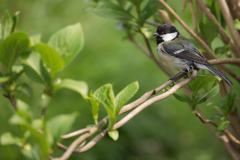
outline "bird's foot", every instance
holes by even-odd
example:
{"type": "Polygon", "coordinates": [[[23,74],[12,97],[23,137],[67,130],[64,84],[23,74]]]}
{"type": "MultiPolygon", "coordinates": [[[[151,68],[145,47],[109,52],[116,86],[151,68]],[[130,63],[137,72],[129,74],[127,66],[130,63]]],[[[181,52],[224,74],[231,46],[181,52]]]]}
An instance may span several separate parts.
{"type": "Polygon", "coordinates": [[[175,82],[173,77],[172,77],[168,80],[170,81],[171,79],[172,82],[173,83],[168,86],[173,87],[175,84],[175,82]]]}

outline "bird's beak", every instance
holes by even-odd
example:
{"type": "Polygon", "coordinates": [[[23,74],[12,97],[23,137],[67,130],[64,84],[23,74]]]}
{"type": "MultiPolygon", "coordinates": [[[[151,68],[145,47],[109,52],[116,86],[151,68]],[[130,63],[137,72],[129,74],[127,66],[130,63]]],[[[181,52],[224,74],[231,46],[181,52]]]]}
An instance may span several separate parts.
{"type": "Polygon", "coordinates": [[[160,35],[156,32],[156,33],[151,34],[154,36],[158,36],[160,35]]]}

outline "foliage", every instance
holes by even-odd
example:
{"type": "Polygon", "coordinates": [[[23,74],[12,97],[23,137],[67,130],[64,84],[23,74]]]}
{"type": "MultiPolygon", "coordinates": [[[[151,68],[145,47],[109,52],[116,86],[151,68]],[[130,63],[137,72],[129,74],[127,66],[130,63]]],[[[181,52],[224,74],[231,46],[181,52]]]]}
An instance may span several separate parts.
{"type": "MultiPolygon", "coordinates": [[[[0,74],[0,88],[6,97],[10,99],[14,98],[21,92],[31,98],[34,92],[31,84],[19,81],[19,79],[24,73],[33,82],[37,83],[44,87],[44,92],[40,99],[40,106],[43,112],[48,108],[53,96],[62,88],[68,89],[76,92],[81,95],[90,106],[95,124],[97,124],[99,115],[100,106],[103,106],[109,116],[108,123],[109,135],[113,140],[117,140],[119,136],[118,130],[114,130],[114,125],[117,121],[120,110],[133,96],[137,91],[139,87],[138,82],[133,82],[127,86],[115,96],[112,84],[106,84],[100,87],[93,92],[88,93],[88,86],[86,82],[67,78],[60,79],[59,74],[71,62],[82,49],[84,44],[84,39],[83,30],[80,23],[67,26],[63,28],[51,35],[48,41],[44,42],[41,39],[41,34],[29,35],[27,33],[16,31],[16,25],[18,17],[18,11],[12,17],[7,11],[1,20],[0,62],[2,66],[0,74]]],[[[76,119],[78,113],[66,114],[58,115],[49,119],[45,119],[43,113],[42,118],[33,118],[29,105],[17,98],[17,109],[15,114],[10,118],[9,123],[12,125],[18,126],[22,136],[9,132],[1,134],[1,145],[14,145],[18,146],[24,156],[28,159],[46,159],[46,155],[50,155],[56,147],[55,145],[61,135],[68,132],[76,119]]],[[[151,42],[151,33],[156,30],[156,27],[147,26],[145,21],[150,19],[159,22],[163,22],[156,13],[157,9],[163,8],[158,1],[152,0],[147,1],[139,0],[92,0],[94,11],[98,16],[117,19],[117,27],[124,31],[126,35],[124,39],[131,39],[139,33],[144,36],[151,42]]],[[[186,102],[194,111],[197,105],[204,103],[208,99],[213,97],[219,93],[219,84],[215,81],[217,77],[209,76],[200,76],[188,84],[192,92],[191,98],[183,94],[174,94],[174,97],[181,102],[186,102]]],[[[232,56],[231,47],[219,39],[221,45],[215,46],[214,42],[218,37],[218,26],[213,22],[208,20],[206,15],[202,14],[198,22],[199,35],[205,38],[209,46],[214,49],[218,56],[232,56]]],[[[218,130],[222,130],[226,128],[230,122],[226,120],[229,113],[234,108],[234,101],[236,94],[232,91],[218,104],[206,104],[221,109],[223,114],[213,114],[208,117],[219,122],[218,130]]],[[[214,0],[208,0],[207,4],[211,11],[217,18],[221,25],[225,27],[225,22],[218,5],[214,0]]],[[[235,28],[239,29],[239,21],[235,21],[235,28]]],[[[94,47],[101,43],[94,40],[94,47]]],[[[90,26],[91,30],[96,26],[90,26]]],[[[169,115],[174,114],[173,110],[169,115]]],[[[173,146],[178,146],[175,142],[173,146]]],[[[93,65],[92,61],[89,65],[93,65]]]]}
{"type": "Polygon", "coordinates": [[[40,34],[29,36],[25,33],[21,32],[14,32],[15,28],[15,21],[17,13],[11,17],[7,11],[6,14],[2,20],[2,40],[0,44],[0,60],[3,67],[0,78],[1,88],[5,93],[6,97],[14,99],[15,93],[16,91],[21,92],[30,97],[32,96],[32,88],[26,83],[18,83],[18,79],[23,72],[34,82],[42,84],[45,88],[43,95],[42,94],[40,105],[43,111],[42,119],[33,119],[29,106],[24,102],[17,98],[16,109],[16,113],[10,118],[9,123],[12,125],[18,125],[23,136],[20,137],[16,136],[9,132],[3,133],[1,136],[1,145],[10,145],[14,144],[20,147],[23,154],[27,159],[46,159],[48,154],[51,154],[51,148],[54,148],[61,135],[66,134],[71,128],[78,114],[77,113],[57,115],[48,120],[44,118],[44,113],[50,102],[53,95],[61,88],[66,88],[77,92],[90,104],[95,122],[97,124],[99,105],[102,104],[109,114],[109,135],[115,140],[117,140],[119,136],[117,130],[113,130],[113,126],[116,122],[121,108],[131,99],[138,89],[138,82],[132,83],[126,87],[115,97],[111,83],[104,85],[88,96],[88,87],[86,83],[87,82],[70,79],[61,79],[56,77],[56,73],[60,71],[81,51],[84,42],[82,29],[80,23],[68,26],[58,31],[50,37],[48,43],[41,42],[41,38],[40,34]],[[15,66],[14,63],[21,57],[21,66],[15,66]],[[35,143],[28,143],[31,138],[35,143]],[[107,100],[108,105],[103,101],[107,100]]]}
{"type": "MultiPolygon", "coordinates": [[[[2,68],[0,75],[0,86],[6,97],[8,97],[12,103],[16,103],[14,97],[17,92],[21,92],[30,97],[32,96],[32,90],[28,83],[22,82],[18,82],[19,77],[24,73],[33,81],[44,85],[45,90],[42,96],[41,105],[42,109],[45,110],[49,103],[54,93],[61,88],[67,88],[76,91],[82,95],[82,97],[86,97],[88,90],[86,82],[69,79],[60,80],[58,77],[59,83],[55,83],[56,73],[60,71],[81,51],[83,44],[83,32],[80,23],[68,26],[53,34],[47,45],[41,42],[39,34],[38,35],[30,36],[23,32],[15,32],[16,23],[18,18],[18,12],[11,16],[6,10],[6,14],[2,17],[1,26],[2,34],[0,46],[0,60],[2,68]],[[21,57],[21,65],[15,65],[15,62],[21,57]]],[[[67,133],[70,129],[77,116],[77,113],[59,115],[48,120],[44,119],[33,119],[30,107],[24,102],[17,98],[16,105],[16,113],[9,119],[9,124],[14,125],[18,125],[22,136],[18,137],[9,132],[3,133],[1,136],[1,145],[9,145],[14,144],[20,147],[23,154],[27,159],[46,159],[48,154],[52,154],[50,149],[57,144],[53,142],[56,142],[62,134],[67,133]],[[31,140],[34,143],[30,143],[31,140]]]]}
{"type": "Polygon", "coordinates": [[[139,86],[138,82],[133,82],[127,86],[121,91],[115,97],[112,85],[111,84],[107,84],[99,88],[93,93],[91,93],[89,98],[88,99],[91,105],[93,117],[96,125],[98,122],[97,120],[98,116],[99,104],[103,105],[109,116],[109,123],[108,127],[109,131],[109,136],[116,141],[117,140],[119,136],[117,130],[113,130],[113,127],[117,120],[119,113],[121,109],[134,95],[137,91],[139,87],[139,86]],[[107,100],[107,104],[103,101],[107,100]]]}
{"type": "Polygon", "coordinates": [[[187,102],[188,104],[192,109],[193,110],[195,110],[195,107],[199,104],[204,103],[207,99],[216,95],[219,91],[219,87],[218,83],[214,82],[217,77],[211,76],[199,76],[187,85],[189,86],[189,87],[192,91],[192,99],[191,99],[186,95],[174,94],[174,97],[180,101],[183,102],[187,102]],[[205,87],[210,86],[211,84],[211,87],[202,95],[197,95],[197,94],[200,90],[201,89],[205,87]]]}

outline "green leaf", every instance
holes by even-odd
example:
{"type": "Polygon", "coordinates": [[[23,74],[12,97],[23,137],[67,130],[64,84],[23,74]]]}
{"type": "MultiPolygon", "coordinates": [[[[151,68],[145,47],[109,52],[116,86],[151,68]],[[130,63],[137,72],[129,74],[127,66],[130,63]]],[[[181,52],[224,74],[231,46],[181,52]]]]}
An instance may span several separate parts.
{"type": "Polygon", "coordinates": [[[86,83],[87,82],[82,81],[78,81],[70,79],[65,79],[59,84],[54,86],[54,92],[55,92],[60,89],[63,88],[67,88],[77,92],[80,94],[81,94],[82,97],[86,99],[87,97],[88,91],[88,87],[86,83]]]}
{"type": "Polygon", "coordinates": [[[36,44],[40,43],[41,41],[41,36],[43,36],[39,33],[37,34],[36,34],[29,36],[30,42],[30,46],[32,47],[36,44]]]}
{"type": "Polygon", "coordinates": [[[222,100],[220,106],[220,108],[224,115],[227,116],[227,115],[233,108],[235,104],[235,99],[237,94],[235,93],[237,92],[231,92],[227,94],[222,100]]]}
{"type": "Polygon", "coordinates": [[[145,21],[147,19],[157,11],[157,9],[161,9],[162,7],[162,6],[158,1],[154,0],[149,0],[147,4],[146,4],[144,8],[141,12],[143,21],[145,21]]]}
{"type": "Polygon", "coordinates": [[[0,83],[4,83],[10,80],[10,76],[0,76],[0,83]]]}
{"type": "Polygon", "coordinates": [[[92,112],[93,118],[95,122],[96,125],[98,122],[98,117],[99,105],[97,101],[93,98],[89,98],[89,101],[91,105],[92,112]]]}
{"type": "Polygon", "coordinates": [[[43,158],[41,156],[41,152],[39,147],[36,143],[33,147],[28,143],[26,144],[25,144],[23,148],[22,147],[21,152],[26,159],[27,160],[42,160],[43,158]]]}
{"type": "Polygon", "coordinates": [[[223,120],[224,118],[224,116],[222,114],[217,113],[209,115],[209,119],[214,120],[218,120],[216,119],[223,120]]]}
{"type": "Polygon", "coordinates": [[[209,90],[203,95],[197,98],[196,103],[197,104],[199,104],[205,102],[207,99],[216,95],[219,93],[220,88],[218,83],[214,83],[211,88],[210,90],[209,90]]]}
{"type": "Polygon", "coordinates": [[[98,102],[103,105],[103,106],[107,112],[110,117],[114,117],[116,115],[114,113],[108,105],[107,107],[107,104],[100,100],[96,98],[95,98],[97,101],[98,102]]]}
{"type": "Polygon", "coordinates": [[[28,104],[23,101],[19,99],[16,100],[16,101],[18,108],[17,113],[28,122],[30,122],[31,124],[32,120],[32,113],[28,104]]]}
{"type": "Polygon", "coordinates": [[[47,108],[52,98],[53,97],[51,97],[48,95],[44,93],[41,95],[41,97],[39,107],[42,109],[47,108]]]}
{"type": "Polygon", "coordinates": [[[70,114],[65,114],[59,115],[50,119],[48,123],[49,127],[50,130],[53,136],[55,141],[57,141],[61,135],[65,134],[69,131],[76,119],[78,115],[75,111],[74,113],[70,114]]]}
{"type": "Polygon", "coordinates": [[[16,12],[15,13],[12,17],[13,24],[12,27],[11,33],[13,33],[15,31],[18,19],[18,16],[20,12],[18,11],[16,12]]]}
{"type": "Polygon", "coordinates": [[[126,11],[120,6],[111,2],[112,1],[107,1],[103,2],[100,2],[98,7],[95,9],[95,13],[99,16],[106,18],[115,18],[130,19],[134,19],[134,18],[131,14],[126,11]]]}
{"type": "Polygon", "coordinates": [[[99,99],[95,97],[95,100],[101,104],[103,105],[103,106],[107,112],[109,116],[109,127],[108,127],[110,131],[111,129],[112,128],[114,123],[115,123],[115,117],[114,110],[107,105],[105,104],[107,103],[105,103],[99,99]]]}
{"type": "Polygon", "coordinates": [[[198,77],[189,83],[189,87],[190,87],[192,91],[192,95],[195,97],[197,92],[202,88],[207,86],[211,83],[215,81],[213,80],[217,79],[213,76],[198,76],[198,77]]]}
{"type": "Polygon", "coordinates": [[[217,103],[209,102],[209,104],[208,102],[206,106],[210,107],[211,108],[219,108],[219,105],[217,103]]]}
{"type": "MultiPolygon", "coordinates": [[[[46,139],[44,134],[41,133],[40,134],[38,130],[34,128],[29,125],[26,125],[26,128],[30,131],[31,135],[31,137],[33,137],[35,141],[36,142],[37,142],[40,147],[41,151],[41,153],[42,157],[45,157],[48,152],[49,147],[48,144],[47,140],[46,139]]],[[[44,159],[46,158],[42,158],[44,159]]]]}
{"type": "Polygon", "coordinates": [[[17,99],[16,103],[18,108],[17,112],[11,117],[9,121],[11,123],[9,124],[20,125],[29,125],[32,121],[32,113],[29,106],[26,103],[19,99],[17,99]]]}
{"type": "Polygon", "coordinates": [[[76,23],[78,24],[70,25],[58,31],[49,38],[48,44],[56,49],[60,54],[65,64],[65,65],[69,63],[82,49],[84,44],[84,37],[83,30],[80,23],[76,23]]]}
{"type": "Polygon", "coordinates": [[[192,103],[192,101],[187,95],[181,94],[176,94],[176,93],[172,95],[178,100],[182,102],[186,102],[190,104],[192,103]]]}
{"type": "Polygon", "coordinates": [[[29,43],[28,35],[22,32],[18,32],[13,34],[12,35],[5,39],[0,43],[0,60],[6,73],[11,73],[11,68],[14,63],[21,54],[28,49],[29,45],[30,41],[29,43]]]}
{"type": "Polygon", "coordinates": [[[31,126],[35,129],[42,129],[43,127],[43,119],[35,119],[32,121],[32,125],[31,126]]]}
{"type": "Polygon", "coordinates": [[[116,107],[116,111],[115,113],[116,117],[117,117],[121,108],[135,95],[139,88],[139,85],[137,81],[135,82],[134,82],[125,87],[123,90],[118,93],[115,99],[116,107]]]}
{"type": "Polygon", "coordinates": [[[38,83],[43,84],[46,86],[51,86],[51,79],[49,74],[43,65],[40,55],[37,52],[33,51],[31,52],[30,52],[23,54],[21,60],[22,58],[22,63],[24,67],[24,70],[27,76],[33,81],[38,83]]]}
{"type": "Polygon", "coordinates": [[[111,84],[106,84],[102,86],[95,91],[95,92],[90,94],[89,103],[90,101],[92,111],[93,117],[95,121],[95,124],[97,124],[98,120],[97,122],[98,117],[99,105],[100,102],[98,101],[102,101],[104,104],[104,102],[106,98],[106,94],[107,88],[108,90],[111,86],[111,84]]]}
{"type": "Polygon", "coordinates": [[[220,122],[220,124],[219,124],[217,129],[220,130],[222,130],[228,127],[229,123],[229,121],[222,121],[224,122],[220,122]]]}
{"type": "Polygon", "coordinates": [[[109,88],[107,88],[106,93],[105,91],[107,102],[108,100],[108,104],[110,108],[113,112],[114,114],[115,112],[116,107],[115,96],[113,90],[112,85],[109,85],[109,88]]]}
{"type": "Polygon", "coordinates": [[[31,88],[27,83],[23,82],[23,83],[18,84],[16,88],[16,92],[17,91],[22,93],[30,98],[32,97],[32,89],[31,88]]]}
{"type": "Polygon", "coordinates": [[[150,38],[152,36],[152,32],[148,29],[150,28],[140,28],[141,32],[148,38],[150,38]]]}
{"type": "Polygon", "coordinates": [[[93,94],[94,97],[102,101],[105,101],[106,97],[106,90],[108,90],[113,86],[110,84],[106,84],[102,86],[96,90],[93,94]]]}
{"type": "Polygon", "coordinates": [[[205,14],[201,14],[203,15],[200,18],[199,23],[199,27],[201,32],[206,39],[207,39],[209,45],[210,43],[211,45],[212,40],[218,35],[219,30],[217,24],[214,23],[216,22],[211,21],[210,22],[205,14]]]}
{"type": "Polygon", "coordinates": [[[16,113],[9,119],[9,123],[13,125],[27,125],[30,124],[26,121],[28,120],[26,120],[21,116],[17,113],[16,113]]]}
{"type": "Polygon", "coordinates": [[[2,39],[6,39],[12,32],[12,27],[13,29],[14,22],[11,16],[7,10],[5,14],[1,19],[1,23],[2,35],[2,39]]]}
{"type": "Polygon", "coordinates": [[[111,130],[113,131],[108,131],[108,135],[115,141],[117,141],[118,137],[119,139],[119,134],[117,130],[111,130]]]}
{"type": "Polygon", "coordinates": [[[142,0],[126,0],[128,1],[135,5],[139,5],[144,1],[142,0]]]}
{"type": "Polygon", "coordinates": [[[238,29],[239,31],[240,29],[240,21],[237,19],[235,19],[234,22],[234,28],[238,29]]]}
{"type": "Polygon", "coordinates": [[[215,51],[214,49],[215,54],[223,55],[224,54],[229,54],[227,53],[231,52],[231,47],[228,43],[228,45],[226,45],[219,47],[215,48],[215,51]]]}
{"type": "Polygon", "coordinates": [[[0,138],[1,145],[13,145],[11,144],[21,145],[21,143],[20,138],[14,136],[9,132],[5,132],[7,133],[3,133],[0,138]]]}
{"type": "Polygon", "coordinates": [[[64,65],[64,62],[60,54],[53,48],[45,44],[36,44],[35,47],[36,49],[40,54],[42,58],[43,63],[47,68],[50,73],[51,77],[54,77],[55,73],[63,69],[64,65]]]}

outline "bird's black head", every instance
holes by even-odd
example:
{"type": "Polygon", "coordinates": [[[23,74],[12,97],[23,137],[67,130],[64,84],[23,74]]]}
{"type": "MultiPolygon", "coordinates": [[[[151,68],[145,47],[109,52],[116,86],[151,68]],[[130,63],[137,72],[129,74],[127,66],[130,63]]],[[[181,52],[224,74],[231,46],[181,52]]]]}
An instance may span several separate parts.
{"type": "Polygon", "coordinates": [[[179,33],[177,29],[173,26],[167,24],[163,24],[159,26],[156,33],[153,34],[153,36],[156,36],[157,44],[161,43],[162,42],[171,41],[178,37],[179,35],[179,33]]]}

